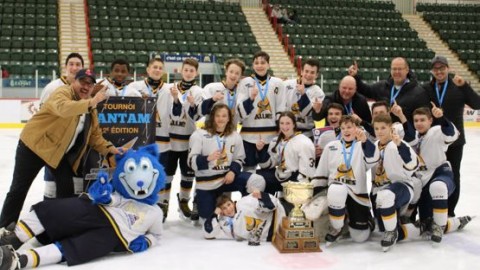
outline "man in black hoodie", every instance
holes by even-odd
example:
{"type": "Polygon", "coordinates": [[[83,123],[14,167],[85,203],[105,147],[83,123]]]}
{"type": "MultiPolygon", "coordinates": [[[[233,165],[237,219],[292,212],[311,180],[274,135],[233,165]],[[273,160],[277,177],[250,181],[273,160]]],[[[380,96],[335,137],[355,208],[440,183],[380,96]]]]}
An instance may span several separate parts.
{"type": "Polygon", "coordinates": [[[361,118],[361,126],[365,122],[370,123],[372,120],[370,109],[367,101],[365,97],[361,95],[357,92],[357,87],[355,79],[351,76],[347,75],[341,81],[339,85],[339,89],[324,99],[322,104],[322,108],[319,113],[312,111],[312,117],[315,121],[319,121],[323,119],[327,116],[329,104],[333,103],[337,103],[343,105],[343,115],[352,115],[357,118],[361,118]]]}
{"type": "MultiPolygon", "coordinates": [[[[348,68],[348,73],[355,78],[358,92],[366,97],[377,101],[382,100],[386,100],[391,107],[394,103],[394,100],[400,106],[401,106],[405,115],[409,121],[413,121],[412,112],[419,107],[430,107],[430,100],[428,95],[422,87],[418,85],[413,73],[410,72],[409,66],[405,58],[397,57],[391,61],[391,72],[390,76],[387,80],[383,80],[371,85],[368,85],[364,83],[358,74],[358,66],[356,62],[348,68]]],[[[400,120],[392,114],[391,114],[393,122],[397,122],[400,120]]]]}
{"type": "Polygon", "coordinates": [[[463,152],[463,147],[466,142],[465,138],[463,113],[465,104],[476,110],[480,109],[480,97],[462,77],[458,75],[452,76],[454,78],[448,78],[449,68],[447,59],[442,56],[436,56],[432,59],[431,72],[433,76],[432,81],[422,86],[427,92],[431,100],[438,107],[443,109],[445,117],[451,121],[460,132],[460,137],[452,144],[448,148],[446,153],[448,162],[450,162],[454,176],[454,182],[456,186],[455,190],[448,200],[448,215],[452,217],[455,216],[455,208],[459,198],[460,188],[460,169],[463,152]]]}

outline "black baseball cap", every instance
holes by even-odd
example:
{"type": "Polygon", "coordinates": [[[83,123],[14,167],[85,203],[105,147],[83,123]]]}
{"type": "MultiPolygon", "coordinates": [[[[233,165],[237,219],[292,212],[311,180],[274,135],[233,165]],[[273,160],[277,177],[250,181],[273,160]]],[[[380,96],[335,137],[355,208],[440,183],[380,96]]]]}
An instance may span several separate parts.
{"type": "Polygon", "coordinates": [[[94,72],[89,69],[83,69],[79,71],[78,71],[75,77],[76,80],[79,80],[87,77],[92,79],[92,84],[95,84],[96,82],[96,76],[94,72]]]}

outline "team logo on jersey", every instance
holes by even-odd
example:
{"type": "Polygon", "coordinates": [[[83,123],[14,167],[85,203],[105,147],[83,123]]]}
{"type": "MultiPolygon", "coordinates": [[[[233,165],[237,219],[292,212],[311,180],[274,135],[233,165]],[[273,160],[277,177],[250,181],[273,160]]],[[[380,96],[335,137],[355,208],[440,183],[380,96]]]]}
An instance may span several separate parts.
{"type": "Polygon", "coordinates": [[[335,177],[334,180],[339,182],[351,185],[355,185],[356,182],[354,174],[352,168],[349,168],[349,170],[343,162],[338,168],[337,166],[337,172],[335,177]]]}
{"type": "Polygon", "coordinates": [[[272,111],[270,103],[268,98],[265,98],[265,99],[258,102],[257,107],[257,112],[255,118],[256,119],[272,119],[272,111]]]}
{"type": "Polygon", "coordinates": [[[428,169],[423,158],[422,159],[421,155],[417,155],[418,159],[418,162],[419,166],[417,171],[427,171],[428,169]]]}
{"type": "Polygon", "coordinates": [[[294,103],[291,107],[291,112],[295,115],[301,114],[300,113],[300,111],[298,103],[294,103]]]}
{"type": "Polygon", "coordinates": [[[277,86],[274,90],[274,93],[277,94],[278,94],[279,89],[278,88],[277,86]]]}
{"type": "Polygon", "coordinates": [[[383,160],[381,160],[377,166],[375,172],[374,180],[373,181],[373,185],[377,187],[383,186],[391,183],[391,181],[389,180],[384,167],[383,164],[383,160]]]}
{"type": "Polygon", "coordinates": [[[248,232],[257,230],[260,226],[261,225],[265,222],[264,220],[249,216],[244,216],[245,223],[245,227],[248,232]]]}
{"type": "Polygon", "coordinates": [[[230,166],[228,164],[229,162],[225,144],[224,144],[222,148],[220,157],[216,160],[215,165],[212,169],[215,170],[228,170],[230,166]]]}

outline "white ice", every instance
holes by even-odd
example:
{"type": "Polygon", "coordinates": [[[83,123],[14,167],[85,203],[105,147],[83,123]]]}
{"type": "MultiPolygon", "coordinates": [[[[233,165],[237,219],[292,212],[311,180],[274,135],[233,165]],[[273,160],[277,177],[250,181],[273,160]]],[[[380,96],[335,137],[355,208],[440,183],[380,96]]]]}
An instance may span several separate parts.
{"type": "MultiPolygon", "coordinates": [[[[333,245],[326,249],[322,242],[323,253],[281,254],[269,243],[263,243],[257,247],[248,246],[246,242],[241,242],[222,240],[204,240],[200,229],[179,219],[174,193],[178,191],[178,172],[174,181],[170,210],[164,229],[164,235],[160,245],[138,254],[116,254],[75,267],[75,269],[101,270],[116,269],[158,269],[163,270],[182,269],[260,269],[264,270],[275,269],[332,269],[341,270],[346,269],[367,270],[398,269],[405,270],[426,269],[430,270],[479,269],[480,265],[480,178],[479,173],[480,129],[469,128],[466,132],[468,142],[465,147],[462,168],[462,190],[459,204],[456,211],[458,215],[474,215],[478,216],[463,231],[447,234],[439,246],[434,248],[428,240],[400,242],[387,253],[382,252],[379,242],[380,234],[376,233],[367,243],[357,244],[347,240],[333,245]]],[[[15,157],[15,151],[18,141],[19,129],[8,130],[3,128],[0,132],[0,200],[2,204],[11,182],[15,157]]],[[[22,211],[28,211],[29,206],[43,199],[43,173],[40,173],[33,183],[22,211]]],[[[43,267],[43,269],[67,269],[65,264],[43,267]]]]}

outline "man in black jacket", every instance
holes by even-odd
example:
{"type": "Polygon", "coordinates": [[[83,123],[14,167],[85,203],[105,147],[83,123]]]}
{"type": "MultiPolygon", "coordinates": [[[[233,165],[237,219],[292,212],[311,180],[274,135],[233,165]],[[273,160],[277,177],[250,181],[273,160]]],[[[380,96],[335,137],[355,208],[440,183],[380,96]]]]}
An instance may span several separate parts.
{"type": "MultiPolygon", "coordinates": [[[[364,83],[358,74],[358,66],[356,62],[348,68],[348,73],[356,79],[357,87],[358,92],[366,97],[377,101],[382,100],[386,100],[391,107],[395,100],[399,106],[401,106],[405,115],[409,121],[413,121],[412,114],[415,109],[421,107],[430,107],[429,98],[427,93],[421,86],[417,85],[417,82],[410,70],[406,59],[401,57],[395,57],[391,63],[391,75],[387,80],[383,80],[371,85],[368,85],[364,83]]],[[[391,114],[393,122],[397,122],[400,120],[397,117],[391,114]]]]}
{"type": "Polygon", "coordinates": [[[355,78],[347,75],[341,81],[339,85],[339,89],[324,99],[322,104],[322,108],[319,113],[312,111],[312,116],[315,121],[319,121],[325,118],[327,115],[329,104],[334,102],[343,105],[343,115],[352,115],[357,118],[360,118],[362,123],[366,122],[370,123],[372,119],[370,109],[367,101],[365,97],[357,93],[357,88],[355,78]]]}
{"type": "Polygon", "coordinates": [[[446,153],[447,159],[451,164],[454,175],[454,182],[456,186],[455,190],[448,200],[448,216],[455,216],[455,208],[459,199],[460,187],[460,169],[463,152],[463,147],[466,142],[465,137],[463,117],[465,104],[476,110],[480,109],[480,97],[461,76],[457,75],[450,79],[448,75],[449,71],[449,67],[447,59],[442,56],[435,56],[432,60],[432,67],[431,71],[433,78],[431,82],[422,86],[428,93],[430,100],[434,102],[436,106],[443,109],[445,117],[454,123],[456,127],[460,132],[460,137],[452,144],[448,148],[446,153]]]}

